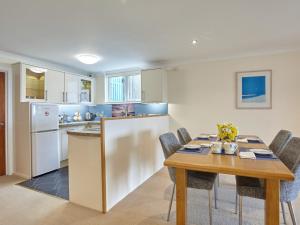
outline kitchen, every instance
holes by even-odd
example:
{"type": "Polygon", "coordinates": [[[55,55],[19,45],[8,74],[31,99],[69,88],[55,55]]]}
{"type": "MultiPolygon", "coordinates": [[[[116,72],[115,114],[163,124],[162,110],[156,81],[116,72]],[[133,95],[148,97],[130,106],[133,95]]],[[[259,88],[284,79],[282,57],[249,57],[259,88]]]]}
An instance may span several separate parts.
{"type": "MultiPolygon", "coordinates": [[[[107,211],[156,172],[163,167],[163,156],[158,141],[158,135],[169,130],[168,117],[168,106],[166,102],[165,87],[165,73],[162,69],[152,70],[119,72],[112,74],[93,77],[70,74],[20,63],[13,66],[16,101],[15,106],[16,111],[15,156],[15,174],[28,179],[19,185],[57,196],[78,204],[103,212],[107,211]],[[126,103],[120,97],[120,93],[108,102],[106,98],[99,101],[99,96],[106,96],[107,83],[118,82],[122,79],[129,79],[132,74],[135,84],[139,84],[137,90],[138,94],[132,94],[130,100],[127,96],[126,103]],[[119,159],[110,155],[121,147],[112,147],[122,139],[122,149],[128,149],[131,155],[120,171],[119,159]],[[144,171],[126,184],[120,175],[124,173],[124,169],[128,172],[127,176],[134,177],[137,171],[144,171]],[[142,142],[147,143],[147,147],[143,146],[142,142]],[[112,188],[124,186],[118,189],[112,188]],[[95,157],[90,157],[91,153],[95,157]]],[[[122,152],[122,157],[126,158],[127,153],[122,152]]]]}

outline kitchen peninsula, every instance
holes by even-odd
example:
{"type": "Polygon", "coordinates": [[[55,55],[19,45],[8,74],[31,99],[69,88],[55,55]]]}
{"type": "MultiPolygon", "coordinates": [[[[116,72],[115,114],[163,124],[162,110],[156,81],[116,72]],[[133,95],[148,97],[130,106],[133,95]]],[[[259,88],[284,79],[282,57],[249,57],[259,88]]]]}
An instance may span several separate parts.
{"type": "Polygon", "coordinates": [[[69,179],[70,201],[77,204],[103,212],[107,212],[116,204],[163,167],[164,156],[159,143],[159,135],[169,131],[169,119],[167,115],[162,116],[156,115],[154,116],[120,117],[102,118],[100,131],[94,128],[76,129],[68,131],[69,141],[69,179]]]}

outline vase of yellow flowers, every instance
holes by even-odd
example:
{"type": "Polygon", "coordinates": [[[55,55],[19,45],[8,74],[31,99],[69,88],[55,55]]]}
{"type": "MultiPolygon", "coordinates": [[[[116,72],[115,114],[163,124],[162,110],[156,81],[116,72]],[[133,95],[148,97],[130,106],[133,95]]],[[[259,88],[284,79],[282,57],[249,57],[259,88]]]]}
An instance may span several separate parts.
{"type": "Polygon", "coordinates": [[[231,123],[219,123],[218,125],[217,123],[218,131],[218,139],[223,142],[233,142],[235,141],[237,136],[238,136],[238,130],[236,126],[235,126],[231,123]]]}

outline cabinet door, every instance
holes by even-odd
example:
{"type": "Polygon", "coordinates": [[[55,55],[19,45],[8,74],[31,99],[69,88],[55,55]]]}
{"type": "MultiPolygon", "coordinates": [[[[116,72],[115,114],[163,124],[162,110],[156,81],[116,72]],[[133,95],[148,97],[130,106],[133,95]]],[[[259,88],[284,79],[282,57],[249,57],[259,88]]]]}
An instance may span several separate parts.
{"type": "Polygon", "coordinates": [[[21,74],[20,78],[20,82],[21,102],[28,101],[45,101],[46,97],[45,80],[46,73],[47,69],[42,68],[28,65],[22,64],[20,74],[21,74]]]}
{"type": "Polygon", "coordinates": [[[60,156],[61,161],[68,159],[68,138],[67,129],[61,129],[60,132],[60,136],[61,152],[61,158],[60,156]]]}
{"type": "Polygon", "coordinates": [[[46,93],[45,91],[46,97],[46,101],[53,103],[63,103],[64,101],[64,73],[62,72],[52,70],[48,70],[46,73],[46,93]]]}
{"type": "Polygon", "coordinates": [[[166,76],[165,71],[161,69],[155,69],[151,70],[144,70],[141,72],[142,84],[142,102],[150,102],[148,103],[155,102],[166,102],[166,79],[165,81],[166,76]]]}
{"type": "Polygon", "coordinates": [[[79,103],[79,76],[74,75],[65,73],[65,102],[68,103],[74,104],[79,103]]]}
{"type": "Polygon", "coordinates": [[[93,103],[94,101],[94,79],[92,78],[80,77],[79,80],[79,88],[80,92],[79,99],[80,103],[93,103]]]}

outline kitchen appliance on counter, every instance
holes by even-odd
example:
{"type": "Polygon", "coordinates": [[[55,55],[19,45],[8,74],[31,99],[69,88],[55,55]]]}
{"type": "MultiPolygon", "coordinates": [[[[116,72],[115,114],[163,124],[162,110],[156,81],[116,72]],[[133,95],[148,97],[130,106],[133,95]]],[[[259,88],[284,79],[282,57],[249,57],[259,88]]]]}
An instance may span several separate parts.
{"type": "Polygon", "coordinates": [[[35,103],[31,103],[31,124],[32,162],[32,175],[33,177],[41,175],[54,170],[59,169],[60,165],[59,150],[59,123],[58,119],[59,113],[59,109],[57,105],[53,104],[35,103]]]}
{"type": "Polygon", "coordinates": [[[90,112],[86,112],[85,116],[85,120],[87,121],[91,121],[95,119],[96,118],[96,114],[90,112]]]}

